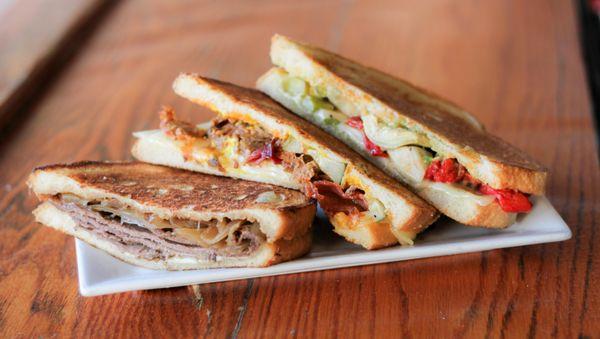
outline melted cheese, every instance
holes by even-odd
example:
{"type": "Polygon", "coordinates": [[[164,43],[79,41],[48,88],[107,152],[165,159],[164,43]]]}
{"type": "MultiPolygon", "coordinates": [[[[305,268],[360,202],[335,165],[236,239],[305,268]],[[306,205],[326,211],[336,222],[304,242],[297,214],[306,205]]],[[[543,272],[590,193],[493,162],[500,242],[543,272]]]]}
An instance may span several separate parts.
{"type": "Polygon", "coordinates": [[[495,201],[494,196],[488,195],[483,195],[471,192],[467,189],[462,187],[458,184],[452,184],[428,181],[429,180],[424,180],[419,184],[417,186],[417,190],[422,190],[426,188],[432,190],[436,190],[453,198],[451,199],[464,200],[469,200],[474,202],[481,206],[486,206],[495,201]]]}

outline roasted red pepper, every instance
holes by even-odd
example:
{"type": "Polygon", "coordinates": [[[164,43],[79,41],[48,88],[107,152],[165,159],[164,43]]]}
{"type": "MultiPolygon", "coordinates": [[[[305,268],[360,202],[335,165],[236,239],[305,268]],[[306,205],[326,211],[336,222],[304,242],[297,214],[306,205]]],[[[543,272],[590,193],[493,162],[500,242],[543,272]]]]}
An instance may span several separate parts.
{"type": "Polygon", "coordinates": [[[459,182],[476,189],[481,193],[487,195],[494,195],[501,207],[505,212],[520,213],[529,212],[533,206],[526,195],[520,192],[508,189],[494,189],[474,178],[469,174],[465,167],[459,164],[455,159],[447,158],[442,161],[438,160],[433,160],[426,170],[424,178],[435,182],[454,183],[459,182]]]}
{"type": "Polygon", "coordinates": [[[503,210],[507,212],[519,213],[523,213],[531,211],[532,207],[532,203],[528,199],[526,195],[520,192],[508,189],[495,189],[485,184],[481,184],[479,188],[479,192],[487,195],[491,195],[495,196],[496,200],[500,205],[503,210]]]}
{"type": "Polygon", "coordinates": [[[364,126],[362,120],[360,116],[353,116],[355,117],[350,117],[346,122],[347,125],[354,128],[362,131],[364,130],[364,126]]]}
{"type": "Polygon", "coordinates": [[[348,119],[346,122],[347,125],[356,129],[360,130],[362,134],[365,147],[369,152],[372,156],[378,156],[387,157],[388,155],[383,149],[371,141],[366,135],[364,131],[364,126],[362,120],[360,116],[356,116],[348,119]]]}
{"type": "Polygon", "coordinates": [[[425,175],[425,179],[427,179],[436,182],[453,183],[461,181],[465,177],[466,169],[455,160],[456,159],[448,158],[442,161],[438,160],[433,160],[426,170],[425,175]]]}
{"type": "Polygon", "coordinates": [[[254,151],[247,157],[246,161],[249,163],[260,163],[264,160],[271,159],[276,165],[282,162],[281,155],[282,151],[278,141],[275,137],[272,140],[264,145],[260,148],[254,151]]]}

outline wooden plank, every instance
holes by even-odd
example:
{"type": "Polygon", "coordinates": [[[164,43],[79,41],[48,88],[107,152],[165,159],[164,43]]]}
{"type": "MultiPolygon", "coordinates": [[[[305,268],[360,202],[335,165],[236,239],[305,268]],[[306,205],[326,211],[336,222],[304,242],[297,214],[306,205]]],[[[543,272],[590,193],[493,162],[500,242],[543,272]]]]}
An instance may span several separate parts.
{"type": "Polygon", "coordinates": [[[231,2],[193,1],[169,2],[153,0],[124,2],[91,41],[86,51],[70,66],[10,142],[0,146],[0,217],[4,239],[0,240],[0,332],[3,336],[110,336],[371,337],[413,336],[418,337],[460,336],[473,337],[561,337],[594,336],[600,333],[600,297],[593,283],[600,280],[598,218],[600,207],[598,158],[590,106],[578,44],[575,12],[571,1],[376,1],[231,2]],[[192,71],[249,86],[270,65],[267,54],[270,36],[277,32],[316,43],[434,90],[472,110],[492,131],[536,156],[551,169],[548,197],[573,230],[574,238],[566,242],[396,263],[205,285],[197,289],[183,288],[88,298],[79,298],[72,239],[34,224],[30,212],[37,203],[23,184],[30,169],[37,165],[86,159],[128,159],[132,131],[157,126],[156,112],[162,104],[172,104],[184,117],[205,118],[211,114],[175,96],[169,87],[179,71],[192,71]]]}
{"type": "Polygon", "coordinates": [[[7,1],[0,5],[0,66],[0,130],[14,118],[23,118],[27,110],[42,94],[46,84],[59,73],[63,66],[74,55],[96,24],[116,1],[108,0],[59,0],[26,0],[24,1],[7,1]]]}

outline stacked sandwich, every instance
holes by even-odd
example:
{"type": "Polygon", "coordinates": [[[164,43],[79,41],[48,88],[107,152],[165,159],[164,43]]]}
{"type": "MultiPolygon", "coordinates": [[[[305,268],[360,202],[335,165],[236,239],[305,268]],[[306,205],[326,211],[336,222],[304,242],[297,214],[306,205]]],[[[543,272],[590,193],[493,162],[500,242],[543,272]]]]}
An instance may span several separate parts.
{"type": "Polygon", "coordinates": [[[271,59],[276,66],[258,79],[256,90],[192,74],[181,74],[173,84],[174,91],[184,98],[216,111],[217,117],[207,122],[188,122],[179,120],[171,108],[163,108],[159,115],[159,129],[136,132],[132,155],[142,163],[81,163],[37,168],[31,176],[28,184],[44,202],[34,212],[38,221],[77,237],[125,261],[151,268],[188,269],[211,267],[264,266],[301,256],[310,249],[311,229],[317,202],[339,235],[367,249],[376,249],[398,244],[411,245],[417,235],[436,220],[440,212],[465,225],[502,228],[514,223],[517,215],[531,210],[530,194],[543,194],[547,171],[532,158],[500,139],[489,134],[475,118],[457,106],[406,82],[321,49],[275,35],[271,47],[271,59]]]}

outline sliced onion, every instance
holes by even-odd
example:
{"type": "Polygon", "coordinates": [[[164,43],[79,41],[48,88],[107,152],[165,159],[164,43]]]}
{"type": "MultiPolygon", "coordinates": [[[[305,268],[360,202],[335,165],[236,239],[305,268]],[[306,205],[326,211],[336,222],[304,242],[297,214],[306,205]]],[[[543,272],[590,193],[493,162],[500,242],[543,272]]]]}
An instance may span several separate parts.
{"type": "Polygon", "coordinates": [[[301,143],[298,140],[291,136],[289,136],[285,141],[282,146],[282,149],[287,152],[294,153],[303,153],[303,147],[301,143]]]}
{"type": "Polygon", "coordinates": [[[399,173],[403,178],[411,183],[416,184],[422,182],[427,166],[425,158],[433,156],[428,151],[418,146],[404,146],[393,150],[389,150],[388,153],[391,159],[399,173]]]}
{"type": "Polygon", "coordinates": [[[385,208],[382,203],[378,200],[376,199],[372,199],[369,203],[368,208],[369,206],[369,212],[373,217],[376,221],[380,221],[386,218],[385,209],[385,208]]]}
{"type": "Polygon", "coordinates": [[[410,232],[397,230],[396,228],[392,227],[391,229],[393,233],[401,245],[413,245],[414,243],[413,239],[415,238],[415,234],[410,232]]]}
{"type": "Polygon", "coordinates": [[[334,160],[319,152],[315,150],[309,150],[307,153],[312,157],[319,166],[320,170],[327,174],[331,178],[334,183],[340,184],[343,178],[346,166],[344,162],[334,160]]]}
{"type": "Polygon", "coordinates": [[[227,219],[220,220],[216,222],[210,221],[200,221],[188,219],[172,218],[168,221],[151,215],[148,220],[140,213],[127,208],[110,206],[115,203],[112,201],[103,201],[99,204],[90,206],[91,209],[98,212],[106,212],[114,215],[120,217],[122,223],[132,224],[152,230],[161,229],[172,229],[175,236],[183,238],[200,246],[208,248],[229,237],[233,237],[233,233],[244,223],[244,220],[236,220],[230,221],[227,219]],[[208,227],[200,227],[204,225],[208,227]]]}
{"type": "Polygon", "coordinates": [[[425,137],[414,132],[398,127],[394,128],[379,124],[376,117],[372,115],[364,115],[362,117],[365,133],[369,139],[379,146],[385,149],[392,149],[407,145],[415,145],[428,146],[429,143],[425,137]]]}
{"type": "Polygon", "coordinates": [[[244,221],[237,220],[239,221],[232,221],[229,226],[228,229],[227,241],[226,241],[228,246],[235,246],[235,240],[234,242],[235,237],[234,234],[241,226],[243,222],[244,221]]]}
{"type": "Polygon", "coordinates": [[[212,125],[212,120],[208,120],[208,121],[201,123],[197,124],[196,127],[197,129],[206,131],[210,129],[212,125]]]}
{"type": "Polygon", "coordinates": [[[156,221],[148,222],[141,214],[134,211],[121,208],[119,208],[108,206],[104,201],[98,205],[94,205],[90,206],[92,210],[99,212],[107,212],[119,217],[121,219],[121,223],[127,223],[150,229],[161,228],[167,228],[171,227],[170,224],[166,223],[162,225],[157,225],[156,221]]]}

